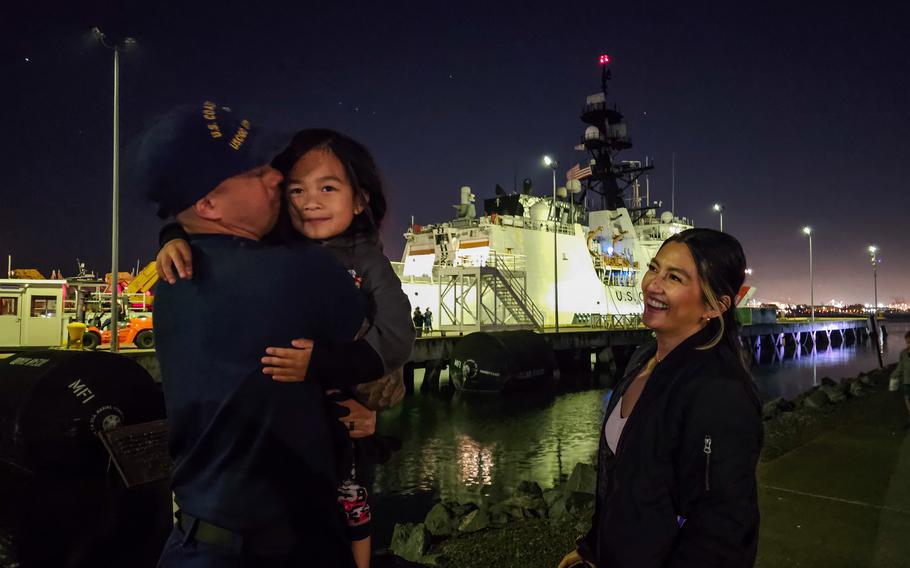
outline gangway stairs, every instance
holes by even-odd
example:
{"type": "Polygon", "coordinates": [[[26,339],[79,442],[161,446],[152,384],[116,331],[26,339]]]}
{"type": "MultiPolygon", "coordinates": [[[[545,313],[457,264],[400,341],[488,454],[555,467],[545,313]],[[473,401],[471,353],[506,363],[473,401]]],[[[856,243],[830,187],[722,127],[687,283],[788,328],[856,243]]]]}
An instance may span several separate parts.
{"type": "Polygon", "coordinates": [[[444,332],[462,332],[522,330],[543,330],[545,316],[528,296],[524,255],[510,255],[498,254],[492,251],[484,260],[476,264],[439,267],[438,278],[440,309],[438,329],[444,332]]]}

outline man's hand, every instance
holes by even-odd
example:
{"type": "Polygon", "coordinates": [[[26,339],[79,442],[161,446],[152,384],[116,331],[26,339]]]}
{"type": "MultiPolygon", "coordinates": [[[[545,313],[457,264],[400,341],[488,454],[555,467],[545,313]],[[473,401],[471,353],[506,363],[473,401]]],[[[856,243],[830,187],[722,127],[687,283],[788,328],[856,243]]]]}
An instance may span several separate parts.
{"type": "Polygon", "coordinates": [[[305,380],[311,357],[314,343],[312,340],[302,338],[291,341],[292,348],[267,347],[266,352],[268,356],[262,358],[261,362],[266,365],[263,369],[264,374],[271,375],[273,380],[283,382],[301,382],[305,380]]]}
{"type": "Polygon", "coordinates": [[[349,410],[348,414],[338,418],[348,429],[349,435],[352,439],[363,438],[375,434],[376,418],[376,412],[369,409],[362,405],[354,399],[348,399],[334,403],[349,410]]]}
{"type": "Polygon", "coordinates": [[[156,258],[156,270],[159,278],[164,280],[171,284],[175,284],[178,274],[181,279],[192,279],[192,254],[188,241],[181,239],[174,239],[167,242],[161,249],[156,258]]]}
{"type": "Polygon", "coordinates": [[[556,568],[567,568],[577,566],[584,566],[594,568],[593,564],[584,560],[579,553],[577,549],[576,549],[565,555],[556,568]]]}

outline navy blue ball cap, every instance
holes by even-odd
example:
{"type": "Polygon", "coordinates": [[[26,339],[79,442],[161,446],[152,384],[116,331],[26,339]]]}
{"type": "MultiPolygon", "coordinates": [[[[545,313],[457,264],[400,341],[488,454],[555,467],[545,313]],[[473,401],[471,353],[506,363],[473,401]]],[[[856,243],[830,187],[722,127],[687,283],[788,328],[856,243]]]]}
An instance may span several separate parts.
{"type": "Polygon", "coordinates": [[[136,158],[139,181],[144,187],[147,197],[158,205],[158,216],[164,218],[175,215],[189,207],[213,190],[226,179],[269,163],[275,154],[274,138],[252,124],[248,118],[228,107],[204,100],[201,104],[180,106],[159,118],[146,132],[140,141],[136,158]]]}

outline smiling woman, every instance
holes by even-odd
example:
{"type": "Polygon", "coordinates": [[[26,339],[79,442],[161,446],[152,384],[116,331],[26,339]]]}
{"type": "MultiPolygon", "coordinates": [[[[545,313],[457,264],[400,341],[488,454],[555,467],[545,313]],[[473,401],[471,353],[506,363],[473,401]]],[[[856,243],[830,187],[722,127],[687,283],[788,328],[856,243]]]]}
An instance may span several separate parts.
{"type": "Polygon", "coordinates": [[[641,285],[645,300],[644,323],[655,332],[656,343],[640,347],[611,397],[602,429],[598,463],[598,494],[591,532],[578,541],[578,548],[563,559],[560,568],[583,561],[610,568],[676,566],[752,567],[755,561],[759,523],[755,471],[762,440],[759,398],[741,355],[734,304],[735,294],[744,280],[746,264],[741,245],[731,235],[708,229],[689,229],[667,240],[651,263],[641,285]]]}

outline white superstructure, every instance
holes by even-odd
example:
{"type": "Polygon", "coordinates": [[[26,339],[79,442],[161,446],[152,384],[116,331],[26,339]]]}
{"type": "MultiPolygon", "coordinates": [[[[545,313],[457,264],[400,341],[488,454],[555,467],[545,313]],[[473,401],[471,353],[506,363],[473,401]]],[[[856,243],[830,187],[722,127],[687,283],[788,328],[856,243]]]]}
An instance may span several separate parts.
{"type": "Polygon", "coordinates": [[[558,296],[560,325],[618,321],[615,316],[638,316],[643,310],[640,286],[643,271],[665,238],[690,227],[689,221],[665,212],[658,217],[653,207],[632,212],[641,216],[635,223],[627,208],[587,212],[570,202],[549,196],[518,194],[487,200],[487,213],[478,218],[464,217],[437,224],[411,226],[405,235],[406,242],[400,270],[401,281],[413,307],[434,308],[439,328],[466,331],[479,329],[552,326],[556,320],[556,292],[558,296]],[[538,317],[522,317],[524,312],[536,313],[538,317]],[[520,300],[529,305],[526,310],[517,305],[520,300]]]}

